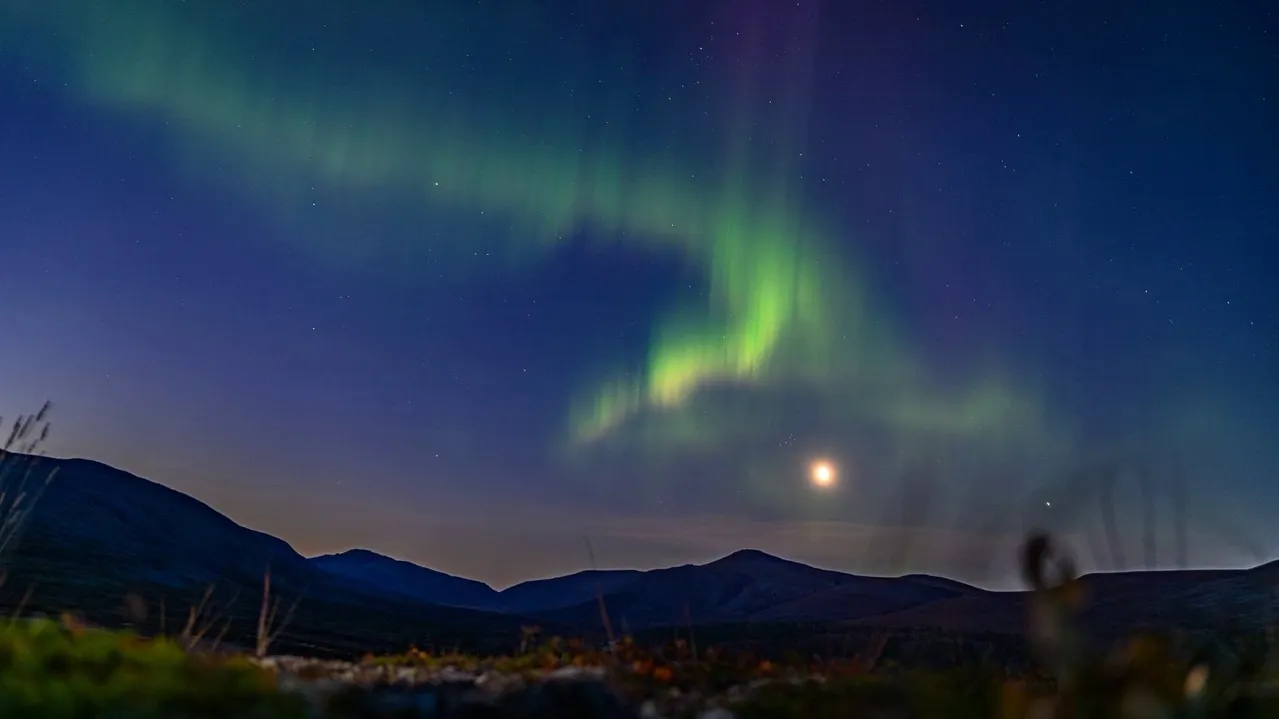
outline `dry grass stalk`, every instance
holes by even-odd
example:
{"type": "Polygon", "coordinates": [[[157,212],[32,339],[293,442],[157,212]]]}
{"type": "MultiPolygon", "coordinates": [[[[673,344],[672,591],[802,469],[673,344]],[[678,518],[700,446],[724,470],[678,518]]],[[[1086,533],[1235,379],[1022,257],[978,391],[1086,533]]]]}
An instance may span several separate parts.
{"type": "Polygon", "coordinates": [[[280,607],[280,597],[271,597],[271,574],[269,566],[264,572],[263,595],[258,622],[255,647],[255,656],[261,658],[266,656],[270,647],[280,636],[291,620],[301,598],[296,599],[277,623],[278,612],[280,607]]]}
{"type": "MultiPolygon", "coordinates": [[[[597,577],[596,586],[596,596],[603,626],[605,630],[610,650],[615,652],[617,644],[604,598],[601,584],[597,577]]],[[[588,537],[584,535],[583,540],[586,547],[593,571],[598,571],[593,548],[588,537]]]]}
{"type": "MultiPolygon", "coordinates": [[[[32,459],[43,455],[43,446],[50,436],[49,415],[53,406],[47,401],[36,414],[19,416],[11,426],[5,441],[0,447],[0,559],[14,545],[36,501],[56,475],[56,469],[46,474],[41,481],[33,482],[33,475],[37,477],[38,459],[32,459]]],[[[0,428],[4,419],[0,418],[0,428]]]]}
{"type": "MultiPolygon", "coordinates": [[[[213,599],[216,587],[211,584],[206,589],[199,602],[189,608],[186,622],[179,635],[179,641],[188,651],[193,650],[200,646],[213,628],[224,618],[230,607],[238,597],[238,594],[232,596],[219,612],[214,609],[213,599]]],[[[164,599],[161,598],[161,632],[164,633],[164,624],[166,620],[164,599]]],[[[226,635],[225,627],[219,637],[214,643],[215,647],[220,641],[221,635],[226,635]]]]}

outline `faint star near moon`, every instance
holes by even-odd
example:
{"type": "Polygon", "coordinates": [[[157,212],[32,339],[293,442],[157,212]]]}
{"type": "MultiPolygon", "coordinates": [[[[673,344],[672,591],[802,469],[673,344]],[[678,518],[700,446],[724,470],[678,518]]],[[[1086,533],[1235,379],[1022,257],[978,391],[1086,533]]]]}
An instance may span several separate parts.
{"type": "Polygon", "coordinates": [[[837,477],[837,470],[835,466],[831,461],[823,459],[819,459],[812,462],[809,469],[809,478],[812,485],[820,489],[829,489],[835,485],[837,477]]]}

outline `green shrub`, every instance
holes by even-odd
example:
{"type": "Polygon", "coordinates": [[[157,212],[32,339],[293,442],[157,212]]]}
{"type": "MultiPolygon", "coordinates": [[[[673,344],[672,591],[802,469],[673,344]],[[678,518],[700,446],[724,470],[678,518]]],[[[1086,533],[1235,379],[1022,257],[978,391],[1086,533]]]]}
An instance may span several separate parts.
{"type": "Polygon", "coordinates": [[[277,691],[275,676],[245,659],[205,656],[187,653],[173,641],[144,639],[135,635],[79,628],[47,620],[16,621],[0,628],[0,716],[49,718],[116,717],[123,719],[192,719],[234,717],[272,719],[300,719],[307,715],[301,697],[277,691]]]}

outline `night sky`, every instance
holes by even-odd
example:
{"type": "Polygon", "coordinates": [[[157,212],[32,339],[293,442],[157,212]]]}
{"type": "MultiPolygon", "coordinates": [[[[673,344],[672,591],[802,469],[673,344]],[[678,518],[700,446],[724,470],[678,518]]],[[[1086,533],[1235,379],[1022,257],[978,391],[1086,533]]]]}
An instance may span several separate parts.
{"type": "MultiPolygon", "coordinates": [[[[52,455],[92,457],[165,483],[310,554],[361,546],[500,585],[589,566],[586,536],[600,566],[650,567],[705,560],[747,546],[832,568],[879,573],[926,571],[997,585],[1009,579],[1015,538],[1031,523],[1067,531],[1093,567],[1105,473],[1087,468],[1109,457],[1148,466],[1158,506],[1157,563],[1174,563],[1173,499],[1184,486],[1191,563],[1241,565],[1279,554],[1279,171],[1279,18],[1267,4],[1133,0],[938,2],[842,0],[490,0],[446,1],[0,0],[0,277],[6,324],[0,360],[0,415],[55,403],[52,455]],[[813,486],[809,465],[823,459],[836,469],[832,486],[813,486]]],[[[1116,500],[1130,564],[1143,557],[1139,482],[1120,473],[1116,500]]]]}

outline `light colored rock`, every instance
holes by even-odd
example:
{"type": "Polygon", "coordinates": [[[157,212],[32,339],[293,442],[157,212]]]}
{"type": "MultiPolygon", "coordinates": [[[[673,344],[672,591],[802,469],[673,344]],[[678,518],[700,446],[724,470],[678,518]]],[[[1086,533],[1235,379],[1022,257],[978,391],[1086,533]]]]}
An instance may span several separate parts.
{"type": "Polygon", "coordinates": [[[664,719],[664,717],[658,709],[656,702],[652,700],[647,700],[641,704],[639,712],[641,719],[664,719]]]}

